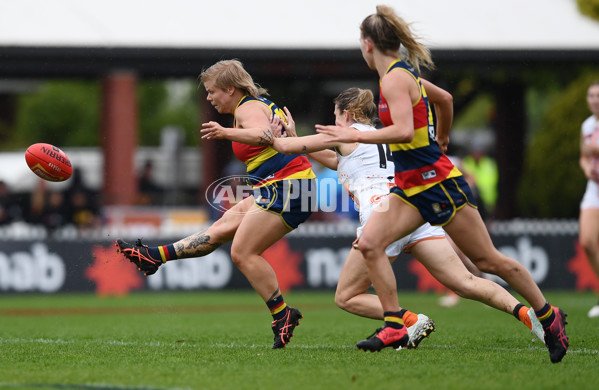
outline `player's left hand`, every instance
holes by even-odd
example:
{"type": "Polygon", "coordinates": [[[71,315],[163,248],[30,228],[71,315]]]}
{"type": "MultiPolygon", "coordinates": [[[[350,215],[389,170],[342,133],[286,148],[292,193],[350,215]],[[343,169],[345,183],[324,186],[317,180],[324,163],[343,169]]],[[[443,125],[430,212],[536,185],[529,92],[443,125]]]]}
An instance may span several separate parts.
{"type": "Polygon", "coordinates": [[[288,137],[297,137],[295,122],[290,112],[286,106],[284,107],[283,107],[285,114],[285,118],[287,123],[283,122],[283,125],[285,129],[285,135],[288,137]]]}
{"type": "Polygon", "coordinates": [[[273,115],[270,120],[270,130],[273,136],[276,138],[284,137],[283,128],[283,121],[279,116],[275,115],[273,115]]]}
{"type": "Polygon", "coordinates": [[[440,151],[445,154],[447,151],[447,150],[449,143],[449,137],[439,137],[438,134],[436,139],[439,146],[440,151]]]}
{"type": "Polygon", "coordinates": [[[315,127],[318,133],[327,135],[330,137],[329,142],[341,142],[346,143],[359,142],[356,138],[359,132],[354,130],[353,128],[333,125],[322,125],[316,124],[315,127]]]}
{"type": "Polygon", "coordinates": [[[202,128],[200,131],[202,135],[201,139],[226,139],[226,129],[217,122],[212,121],[202,124],[202,128]]]}

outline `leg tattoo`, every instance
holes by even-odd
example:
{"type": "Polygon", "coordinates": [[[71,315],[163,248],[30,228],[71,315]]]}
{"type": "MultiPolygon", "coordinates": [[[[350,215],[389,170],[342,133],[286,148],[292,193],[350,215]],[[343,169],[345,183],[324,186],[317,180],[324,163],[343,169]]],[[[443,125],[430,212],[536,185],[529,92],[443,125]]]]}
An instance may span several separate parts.
{"type": "Polygon", "coordinates": [[[211,242],[211,237],[204,233],[198,233],[182,240],[178,243],[175,244],[175,249],[178,255],[184,254],[187,257],[199,257],[207,255],[211,253],[216,249],[222,245],[218,243],[211,242]]]}

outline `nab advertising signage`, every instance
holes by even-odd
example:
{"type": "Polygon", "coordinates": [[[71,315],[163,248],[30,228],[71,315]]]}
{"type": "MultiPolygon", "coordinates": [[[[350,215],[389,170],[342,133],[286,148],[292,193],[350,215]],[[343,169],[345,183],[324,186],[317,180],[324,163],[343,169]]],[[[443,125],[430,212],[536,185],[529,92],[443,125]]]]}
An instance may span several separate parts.
{"type": "MultiPolygon", "coordinates": [[[[120,254],[116,252],[112,241],[28,240],[2,241],[0,252],[0,293],[51,293],[77,291],[92,291],[100,295],[112,295],[121,296],[136,290],[196,290],[251,289],[250,285],[230,259],[230,245],[224,245],[205,257],[173,261],[161,266],[157,273],[146,278],[120,254]]],[[[493,240],[497,248],[503,253],[515,259],[525,266],[542,289],[599,290],[599,283],[579,245],[576,234],[527,234],[523,232],[493,234],[493,240]]],[[[294,289],[334,289],[352,242],[352,236],[329,234],[302,234],[294,232],[281,240],[263,254],[276,272],[281,289],[287,291],[294,289]]],[[[402,254],[393,264],[399,290],[431,291],[442,292],[446,289],[431,276],[423,266],[409,254],[402,254]]],[[[149,245],[166,244],[179,238],[165,238],[158,241],[148,240],[149,245]]],[[[505,286],[503,280],[491,275],[486,275],[491,279],[505,286]]]]}

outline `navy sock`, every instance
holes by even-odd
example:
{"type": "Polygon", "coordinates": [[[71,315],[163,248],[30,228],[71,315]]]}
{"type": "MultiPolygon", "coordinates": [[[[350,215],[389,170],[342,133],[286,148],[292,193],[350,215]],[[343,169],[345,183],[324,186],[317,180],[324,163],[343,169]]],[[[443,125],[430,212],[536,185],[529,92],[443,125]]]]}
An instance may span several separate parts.
{"type": "Polygon", "coordinates": [[[400,314],[400,312],[384,312],[384,316],[385,326],[397,329],[401,329],[404,325],[403,320],[400,314]]]}
{"type": "Polygon", "coordinates": [[[513,314],[514,317],[520,321],[519,312],[522,307],[524,307],[526,306],[521,303],[518,303],[513,310],[512,314],[513,314]]]}
{"type": "Polygon", "coordinates": [[[148,247],[148,253],[153,259],[160,260],[164,263],[169,260],[173,260],[178,259],[173,243],[168,245],[155,247],[148,247]]]}
{"type": "Polygon", "coordinates": [[[534,312],[544,328],[545,328],[550,326],[554,320],[555,316],[553,309],[553,308],[547,301],[543,308],[538,311],[534,312]]]}
{"type": "Polygon", "coordinates": [[[282,295],[278,295],[280,296],[273,298],[266,303],[270,311],[272,316],[275,321],[285,316],[287,309],[286,304],[282,295]]]}

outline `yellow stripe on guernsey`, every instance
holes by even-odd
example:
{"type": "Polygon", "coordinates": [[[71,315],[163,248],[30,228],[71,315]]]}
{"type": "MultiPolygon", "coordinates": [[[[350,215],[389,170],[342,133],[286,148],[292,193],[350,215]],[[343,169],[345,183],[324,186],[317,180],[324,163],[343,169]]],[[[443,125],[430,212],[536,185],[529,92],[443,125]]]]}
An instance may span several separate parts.
{"type": "Polygon", "coordinates": [[[249,159],[245,162],[247,167],[248,172],[252,171],[258,167],[263,163],[278,153],[277,151],[268,146],[261,152],[255,156],[249,159]]]}
{"type": "Polygon", "coordinates": [[[415,128],[414,137],[410,143],[389,144],[390,151],[409,150],[416,149],[422,147],[428,146],[430,143],[429,137],[428,126],[427,126],[416,129],[415,128]]]}
{"type": "Polygon", "coordinates": [[[310,179],[315,178],[315,174],[313,172],[311,168],[307,168],[307,169],[300,171],[294,173],[284,178],[287,179],[310,179]]]}

